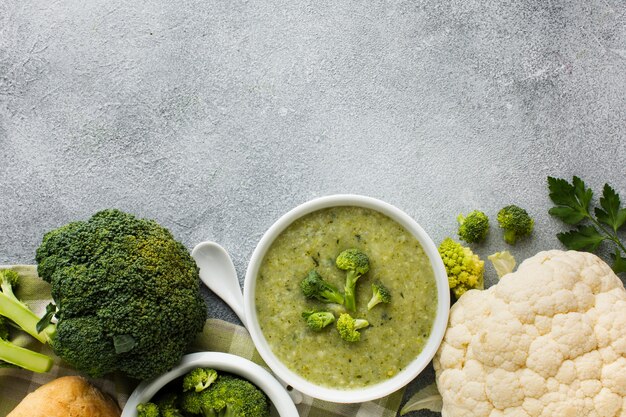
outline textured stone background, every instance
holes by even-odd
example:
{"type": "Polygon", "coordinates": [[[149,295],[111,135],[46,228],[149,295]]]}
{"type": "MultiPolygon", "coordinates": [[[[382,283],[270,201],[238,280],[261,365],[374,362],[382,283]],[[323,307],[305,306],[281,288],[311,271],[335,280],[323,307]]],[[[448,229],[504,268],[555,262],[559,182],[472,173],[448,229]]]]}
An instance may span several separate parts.
{"type": "MultiPolygon", "coordinates": [[[[204,239],[216,240],[230,251],[241,279],[250,255],[263,232],[284,212],[313,197],[336,193],[360,193],[380,198],[401,208],[423,225],[436,243],[455,232],[455,215],[478,207],[494,217],[500,207],[513,202],[527,208],[536,219],[536,234],[511,250],[520,260],[542,249],[561,247],[554,234],[565,228],[549,216],[546,176],[580,176],[597,190],[608,181],[626,198],[626,4],[622,0],[424,1],[155,1],[0,0],[0,263],[32,263],[43,232],[72,220],[84,219],[101,208],[116,207],[155,219],[168,227],[190,248],[204,239]]],[[[497,229],[477,251],[481,256],[506,248],[497,229]]],[[[211,315],[236,321],[234,314],[207,292],[211,315]]],[[[409,392],[433,377],[427,374],[411,385],[409,392]]]]}

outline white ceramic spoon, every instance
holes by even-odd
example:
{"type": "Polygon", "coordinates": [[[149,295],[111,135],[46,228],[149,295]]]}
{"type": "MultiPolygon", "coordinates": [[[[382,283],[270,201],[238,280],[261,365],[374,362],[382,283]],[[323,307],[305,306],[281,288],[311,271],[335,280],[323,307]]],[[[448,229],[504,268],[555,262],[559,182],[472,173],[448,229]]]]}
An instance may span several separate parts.
{"type": "MultiPolygon", "coordinates": [[[[214,242],[206,241],[198,244],[192,251],[191,255],[195,260],[199,269],[200,278],[206,286],[228,304],[238,317],[247,329],[248,326],[244,311],[244,304],[243,297],[234,265],[227,251],[221,246],[214,242]]],[[[284,386],[295,404],[300,404],[303,400],[303,394],[295,390],[274,375],[284,386]]]]}
{"type": "Polygon", "coordinates": [[[247,323],[244,312],[244,305],[242,293],[234,265],[227,251],[221,246],[214,242],[207,241],[198,244],[193,250],[191,254],[195,260],[199,268],[199,274],[201,279],[206,286],[228,304],[245,326],[247,328],[247,323]]]}

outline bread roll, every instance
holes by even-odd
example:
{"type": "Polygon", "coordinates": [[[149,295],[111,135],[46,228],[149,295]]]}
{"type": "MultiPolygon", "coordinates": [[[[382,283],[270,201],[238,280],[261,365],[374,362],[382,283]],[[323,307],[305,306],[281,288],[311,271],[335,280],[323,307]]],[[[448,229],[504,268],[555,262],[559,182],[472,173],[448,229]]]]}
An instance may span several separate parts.
{"type": "Polygon", "coordinates": [[[40,387],[33,392],[27,395],[7,417],[119,417],[121,413],[119,407],[111,398],[107,397],[98,389],[92,385],[84,378],[76,376],[64,376],[56,379],[40,387]]]}

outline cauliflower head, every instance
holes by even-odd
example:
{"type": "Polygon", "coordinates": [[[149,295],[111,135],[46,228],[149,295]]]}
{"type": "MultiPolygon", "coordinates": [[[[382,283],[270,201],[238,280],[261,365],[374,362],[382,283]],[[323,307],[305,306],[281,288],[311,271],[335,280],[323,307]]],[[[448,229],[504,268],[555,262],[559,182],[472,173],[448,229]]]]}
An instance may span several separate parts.
{"type": "Polygon", "coordinates": [[[497,284],[484,291],[469,291],[451,308],[449,325],[442,343],[434,359],[437,385],[443,399],[442,416],[447,417],[496,417],[505,416],[528,417],[626,417],[626,292],[623,284],[607,264],[591,253],[553,250],[541,252],[523,262],[516,272],[505,275],[497,284]]]}

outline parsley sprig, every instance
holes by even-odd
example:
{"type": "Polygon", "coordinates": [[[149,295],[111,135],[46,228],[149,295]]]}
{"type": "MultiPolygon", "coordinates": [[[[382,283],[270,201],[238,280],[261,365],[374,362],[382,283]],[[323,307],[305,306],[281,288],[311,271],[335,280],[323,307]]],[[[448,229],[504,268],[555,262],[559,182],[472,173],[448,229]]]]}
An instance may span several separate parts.
{"type": "Polygon", "coordinates": [[[581,179],[575,176],[571,184],[563,179],[548,177],[549,195],[556,206],[549,209],[549,214],[559,218],[565,223],[578,226],[577,228],[564,233],[557,234],[557,238],[569,249],[595,252],[603,241],[609,241],[615,246],[615,252],[611,254],[613,270],[617,273],[626,272],[626,247],[619,237],[618,232],[626,223],[626,208],[622,208],[619,194],[606,183],[603,188],[602,196],[599,200],[600,206],[590,209],[593,196],[593,191],[585,185],[581,179]]]}

